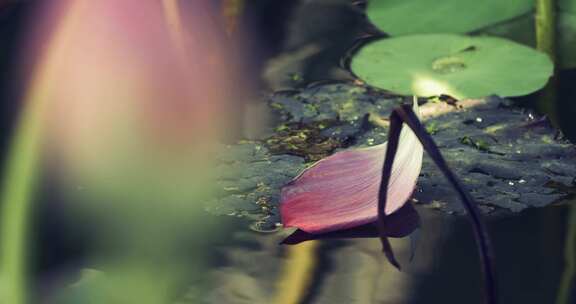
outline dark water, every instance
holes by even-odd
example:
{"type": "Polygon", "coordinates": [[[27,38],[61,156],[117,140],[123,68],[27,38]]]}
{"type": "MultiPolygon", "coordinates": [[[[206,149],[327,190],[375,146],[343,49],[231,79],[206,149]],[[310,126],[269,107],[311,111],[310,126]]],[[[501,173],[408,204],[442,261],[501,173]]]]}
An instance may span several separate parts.
{"type": "MultiPolygon", "coordinates": [[[[221,264],[212,269],[218,287],[206,296],[213,303],[268,303],[289,286],[276,285],[287,275],[289,267],[302,267],[309,272],[299,278],[309,280],[299,298],[301,303],[482,303],[481,276],[477,250],[467,218],[440,215],[437,211],[419,210],[423,218],[423,225],[413,261],[409,261],[409,242],[405,240],[394,240],[393,245],[399,256],[404,271],[399,272],[388,265],[380,249],[380,242],[376,239],[321,241],[311,253],[316,262],[311,268],[294,262],[294,256],[285,251],[298,249],[276,246],[283,234],[262,235],[251,232],[236,232],[233,243],[221,247],[221,264]]],[[[570,207],[565,205],[539,209],[531,209],[516,215],[490,219],[488,223],[496,251],[498,276],[502,303],[554,303],[558,294],[560,282],[565,270],[564,251],[566,222],[570,207]]]]}

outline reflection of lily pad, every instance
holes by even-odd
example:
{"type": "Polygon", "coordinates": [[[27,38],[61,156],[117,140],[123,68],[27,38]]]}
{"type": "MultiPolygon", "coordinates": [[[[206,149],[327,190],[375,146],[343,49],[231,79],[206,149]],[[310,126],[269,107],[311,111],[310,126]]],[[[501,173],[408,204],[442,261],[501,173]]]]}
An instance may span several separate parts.
{"type": "MultiPolygon", "coordinates": [[[[576,66],[576,1],[571,1],[575,3],[571,7],[566,4],[566,9],[557,14],[558,23],[557,28],[557,41],[558,63],[561,68],[575,68],[576,66]],[[575,12],[571,14],[570,9],[575,10],[575,12]]],[[[507,38],[526,45],[535,47],[535,39],[534,18],[533,14],[527,14],[524,16],[499,24],[488,27],[477,32],[479,34],[487,34],[507,38]]]]}
{"type": "Polygon", "coordinates": [[[560,11],[569,13],[576,14],[576,0],[559,0],[558,4],[560,11]]]}
{"type": "Polygon", "coordinates": [[[559,53],[560,66],[564,68],[576,68],[576,4],[574,4],[575,13],[560,13],[558,25],[559,33],[558,37],[559,45],[558,49],[559,53]]]}
{"type": "Polygon", "coordinates": [[[431,96],[444,94],[459,98],[476,98],[494,94],[502,96],[517,96],[529,94],[543,87],[552,73],[553,65],[546,55],[526,46],[502,38],[486,37],[472,37],[449,34],[430,34],[398,37],[376,41],[364,46],[352,60],[352,71],[369,84],[401,94],[424,96],[431,96]]]}
{"type": "Polygon", "coordinates": [[[535,47],[535,27],[534,14],[530,13],[520,17],[504,22],[484,28],[474,33],[475,34],[496,36],[506,38],[530,46],[535,47]]]}
{"type": "Polygon", "coordinates": [[[367,13],[371,21],[382,30],[391,35],[434,33],[464,33],[476,30],[529,12],[533,6],[533,0],[486,0],[482,1],[474,0],[444,0],[440,1],[430,0],[388,0],[384,1],[369,1],[367,13]]]}

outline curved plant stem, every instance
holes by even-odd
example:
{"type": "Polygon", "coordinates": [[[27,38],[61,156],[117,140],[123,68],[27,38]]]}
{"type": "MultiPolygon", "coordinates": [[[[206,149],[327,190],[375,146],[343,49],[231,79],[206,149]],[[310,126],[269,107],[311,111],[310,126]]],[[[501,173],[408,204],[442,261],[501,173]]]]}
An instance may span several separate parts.
{"type": "Polygon", "coordinates": [[[388,142],[386,152],[386,156],[382,171],[383,172],[379,189],[378,206],[378,228],[380,233],[380,237],[383,248],[383,251],[390,263],[398,269],[401,268],[394,254],[390,243],[386,235],[386,216],[385,211],[387,200],[387,191],[392,170],[393,163],[398,147],[399,139],[402,127],[402,121],[394,111],[390,117],[390,126],[388,136],[388,142]]]}
{"type": "Polygon", "coordinates": [[[571,206],[567,224],[567,232],[565,244],[565,267],[558,293],[556,301],[556,304],[567,304],[571,303],[571,293],[573,293],[573,287],[575,283],[576,265],[576,206],[571,206]]]}
{"type": "Polygon", "coordinates": [[[306,295],[313,278],[314,269],[317,264],[317,253],[320,241],[309,241],[296,246],[288,247],[288,255],[283,267],[283,272],[277,286],[277,291],[272,303],[277,304],[287,304],[300,303],[306,295]]]}
{"type": "MultiPolygon", "coordinates": [[[[547,54],[553,62],[556,62],[556,15],[555,11],[556,7],[556,0],[536,0],[535,28],[536,34],[536,47],[538,50],[547,54]]],[[[538,101],[538,108],[546,114],[554,124],[557,124],[557,106],[556,99],[557,95],[556,90],[556,77],[553,75],[546,87],[542,91],[538,101]]]]}
{"type": "MultiPolygon", "coordinates": [[[[386,205],[388,183],[391,175],[392,167],[395,158],[400,135],[400,131],[403,123],[409,126],[420,141],[427,152],[457,192],[463,204],[472,223],[476,240],[478,245],[482,268],[484,276],[485,299],[486,303],[493,304],[498,302],[494,254],[490,238],[488,232],[477,205],[448,166],[432,138],[427,132],[410,106],[404,105],[394,110],[391,115],[390,120],[390,127],[387,150],[382,173],[382,181],[379,194],[378,215],[379,229],[383,229],[386,219],[384,212],[386,205]]],[[[381,234],[383,248],[392,264],[397,263],[394,258],[390,245],[385,235],[381,234]]]]}
{"type": "Polygon", "coordinates": [[[39,166],[44,119],[52,83],[58,76],[55,70],[60,64],[55,58],[66,40],[68,31],[78,16],[68,12],[85,2],[77,1],[64,8],[62,18],[58,20],[56,28],[47,46],[44,56],[39,60],[25,97],[23,101],[24,105],[7,155],[5,170],[0,191],[0,283],[3,287],[0,291],[0,303],[21,304],[27,303],[27,261],[29,254],[27,250],[28,232],[28,224],[39,166]]]}
{"type": "Polygon", "coordinates": [[[536,0],[536,13],[535,17],[536,39],[537,49],[549,55],[552,60],[556,61],[555,49],[556,45],[556,25],[555,0],[536,0]]]}
{"type": "Polygon", "coordinates": [[[0,201],[1,206],[0,231],[0,282],[3,286],[0,298],[0,303],[26,304],[26,287],[27,259],[29,255],[27,251],[28,229],[28,222],[38,169],[42,105],[33,101],[25,106],[6,160],[6,171],[3,176],[0,201]]]}

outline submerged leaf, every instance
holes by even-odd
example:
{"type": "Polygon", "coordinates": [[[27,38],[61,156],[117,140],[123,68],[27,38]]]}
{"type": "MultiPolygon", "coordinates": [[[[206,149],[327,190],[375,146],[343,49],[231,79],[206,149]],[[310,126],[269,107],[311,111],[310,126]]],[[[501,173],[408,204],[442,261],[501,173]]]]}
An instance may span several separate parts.
{"type": "Polygon", "coordinates": [[[352,71],[371,85],[401,94],[424,96],[449,95],[458,99],[479,98],[494,94],[501,96],[519,96],[531,93],[543,87],[547,82],[553,71],[553,64],[547,55],[525,46],[502,38],[486,37],[473,37],[449,34],[431,34],[407,36],[381,40],[370,43],[361,49],[352,61],[352,71]]]}
{"type": "MultiPolygon", "coordinates": [[[[282,189],[280,207],[284,227],[296,227],[308,233],[317,234],[352,228],[375,222],[378,216],[377,208],[382,166],[385,159],[386,143],[372,147],[343,151],[335,154],[318,162],[282,189]]],[[[407,127],[402,129],[399,149],[393,169],[389,185],[388,198],[389,203],[386,208],[386,214],[392,214],[403,206],[412,194],[421,168],[423,152],[422,146],[411,130],[407,127]]],[[[417,103],[413,104],[417,112],[417,103]]]]}

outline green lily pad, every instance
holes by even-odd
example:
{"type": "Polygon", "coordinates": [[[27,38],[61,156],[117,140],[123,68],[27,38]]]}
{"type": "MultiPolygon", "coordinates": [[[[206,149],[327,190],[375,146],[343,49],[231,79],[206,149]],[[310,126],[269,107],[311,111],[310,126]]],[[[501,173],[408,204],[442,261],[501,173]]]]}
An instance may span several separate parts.
{"type": "Polygon", "coordinates": [[[553,72],[553,65],[548,56],[531,48],[505,39],[492,37],[474,37],[451,34],[430,34],[397,37],[373,42],[366,45],[353,58],[351,66],[354,73],[370,85],[401,94],[424,96],[449,95],[459,99],[470,98],[478,98],[494,94],[501,96],[519,96],[528,94],[543,87],[553,72]]]}
{"type": "Polygon", "coordinates": [[[368,2],[367,14],[370,20],[383,31],[393,36],[409,34],[440,33],[466,33],[472,31],[525,14],[533,9],[534,0],[486,0],[482,1],[474,0],[444,0],[440,1],[430,0],[376,0],[368,2]]]}

